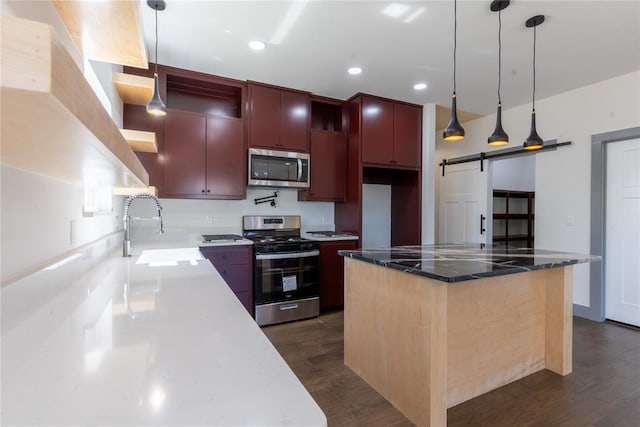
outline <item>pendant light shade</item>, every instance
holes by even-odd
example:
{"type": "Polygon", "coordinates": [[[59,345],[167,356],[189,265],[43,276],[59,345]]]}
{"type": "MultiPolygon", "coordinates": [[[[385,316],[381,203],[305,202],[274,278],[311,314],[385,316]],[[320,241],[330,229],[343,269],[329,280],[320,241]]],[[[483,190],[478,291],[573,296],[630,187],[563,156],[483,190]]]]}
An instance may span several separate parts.
{"type": "Polygon", "coordinates": [[[162,100],[160,94],[158,72],[158,25],[157,12],[159,11],[165,10],[166,4],[164,0],[147,0],[147,5],[151,8],[155,10],[155,61],[154,84],[154,93],[152,98],[146,106],[146,112],[155,116],[166,116],[166,106],[162,100]]]}
{"type": "Polygon", "coordinates": [[[452,96],[451,115],[450,120],[447,126],[443,132],[443,136],[444,140],[448,142],[452,142],[464,139],[465,133],[464,129],[459,122],[457,116],[457,110],[456,93],[454,92],[452,96]]]}
{"type": "Polygon", "coordinates": [[[536,127],[535,95],[536,81],[536,28],[545,21],[545,17],[542,15],[537,15],[526,20],[526,28],[534,28],[533,47],[533,80],[532,103],[532,108],[530,134],[523,143],[523,148],[530,151],[539,149],[543,147],[543,139],[538,135],[536,127]]]}
{"type": "Polygon", "coordinates": [[[457,40],[457,0],[454,0],[454,38],[453,61],[453,89],[450,120],[447,126],[443,132],[443,137],[445,141],[450,142],[458,141],[464,139],[465,132],[458,120],[457,113],[456,77],[456,62],[457,40]]]}
{"type": "Polygon", "coordinates": [[[501,95],[501,11],[511,4],[509,0],[495,0],[491,2],[490,10],[494,12],[498,11],[498,93],[498,100],[495,129],[489,137],[487,142],[489,146],[502,146],[508,144],[509,138],[502,125],[501,114],[502,110],[501,95]]]}
{"type": "Polygon", "coordinates": [[[531,119],[530,134],[526,139],[523,144],[523,148],[526,150],[535,150],[539,149],[543,147],[543,141],[541,137],[537,134],[535,115],[535,110],[532,111],[531,119]]]}
{"type": "Polygon", "coordinates": [[[152,98],[149,102],[146,107],[147,112],[155,116],[166,116],[166,106],[163,102],[160,96],[159,89],[159,81],[158,74],[154,72],[154,93],[152,98]]]}

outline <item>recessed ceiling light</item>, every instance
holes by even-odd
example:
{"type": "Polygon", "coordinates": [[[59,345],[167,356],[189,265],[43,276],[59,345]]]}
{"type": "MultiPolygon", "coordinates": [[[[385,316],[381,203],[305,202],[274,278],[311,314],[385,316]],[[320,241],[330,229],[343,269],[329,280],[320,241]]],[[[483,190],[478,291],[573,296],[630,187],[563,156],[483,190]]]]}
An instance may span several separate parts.
{"type": "Polygon", "coordinates": [[[414,89],[417,90],[423,90],[427,88],[427,84],[425,83],[418,83],[414,85],[414,89]]]}
{"type": "Polygon", "coordinates": [[[254,50],[264,50],[266,46],[266,45],[263,41],[257,40],[253,40],[249,42],[249,47],[254,50]]]}
{"type": "Polygon", "coordinates": [[[352,75],[357,75],[362,73],[362,68],[358,67],[352,67],[348,69],[348,73],[352,75]]]}

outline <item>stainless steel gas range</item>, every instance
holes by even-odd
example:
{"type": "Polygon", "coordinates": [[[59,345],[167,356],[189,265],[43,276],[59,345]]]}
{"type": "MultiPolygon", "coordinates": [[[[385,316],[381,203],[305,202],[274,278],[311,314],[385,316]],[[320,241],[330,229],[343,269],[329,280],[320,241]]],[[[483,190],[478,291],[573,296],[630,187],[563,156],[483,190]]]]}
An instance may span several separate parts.
{"type": "Polygon", "coordinates": [[[301,220],[299,216],[243,216],[243,236],[254,241],[254,297],[256,322],[261,326],[317,316],[319,312],[319,243],[305,239],[300,237],[301,220]]]}

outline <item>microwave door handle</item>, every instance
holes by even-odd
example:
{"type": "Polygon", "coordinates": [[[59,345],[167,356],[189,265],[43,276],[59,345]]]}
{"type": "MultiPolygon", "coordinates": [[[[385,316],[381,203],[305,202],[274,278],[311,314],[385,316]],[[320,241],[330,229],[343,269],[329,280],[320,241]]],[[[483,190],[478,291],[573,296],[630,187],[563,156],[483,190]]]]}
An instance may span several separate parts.
{"type": "Polygon", "coordinates": [[[297,182],[300,182],[302,178],[302,170],[303,166],[302,159],[297,159],[297,182]]]}

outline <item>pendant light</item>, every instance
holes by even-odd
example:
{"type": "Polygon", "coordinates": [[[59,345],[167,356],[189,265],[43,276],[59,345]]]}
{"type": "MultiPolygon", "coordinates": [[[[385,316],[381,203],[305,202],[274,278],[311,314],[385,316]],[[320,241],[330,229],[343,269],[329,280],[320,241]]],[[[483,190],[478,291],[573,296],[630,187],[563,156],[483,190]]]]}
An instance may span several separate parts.
{"type": "Polygon", "coordinates": [[[536,80],[536,30],[537,26],[543,23],[545,19],[544,15],[537,15],[530,18],[526,22],[526,28],[534,28],[533,45],[533,80],[532,103],[532,109],[530,133],[522,145],[525,150],[536,150],[543,147],[543,140],[538,134],[536,128],[535,94],[536,80]]]}
{"type": "Polygon", "coordinates": [[[465,132],[458,120],[457,115],[456,88],[456,62],[457,40],[457,0],[454,0],[454,38],[453,61],[453,88],[451,112],[450,120],[447,126],[443,132],[443,137],[445,141],[450,142],[458,141],[464,139],[465,132]]]}
{"type": "Polygon", "coordinates": [[[166,116],[166,106],[160,96],[158,72],[158,21],[157,14],[159,10],[162,11],[166,9],[166,4],[164,0],[147,0],[147,5],[151,8],[155,10],[155,60],[154,83],[154,93],[152,98],[149,102],[146,107],[147,112],[155,116],[166,116]]]}
{"type": "Polygon", "coordinates": [[[511,4],[509,0],[495,0],[491,2],[490,10],[494,12],[498,11],[498,89],[497,93],[498,95],[498,99],[496,119],[496,124],[493,133],[489,136],[487,141],[489,146],[500,146],[508,144],[509,138],[502,126],[501,115],[502,110],[501,97],[501,19],[501,11],[511,4]]]}

